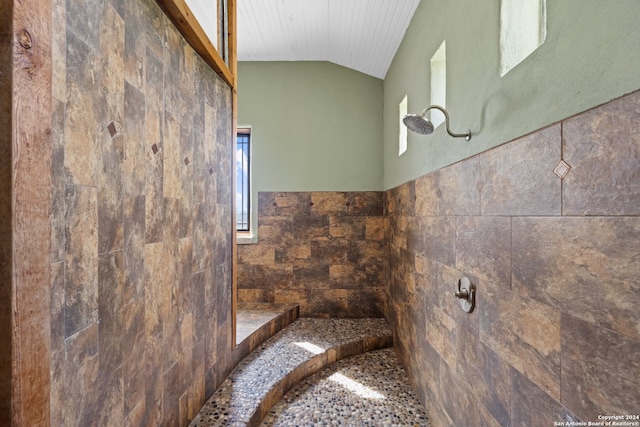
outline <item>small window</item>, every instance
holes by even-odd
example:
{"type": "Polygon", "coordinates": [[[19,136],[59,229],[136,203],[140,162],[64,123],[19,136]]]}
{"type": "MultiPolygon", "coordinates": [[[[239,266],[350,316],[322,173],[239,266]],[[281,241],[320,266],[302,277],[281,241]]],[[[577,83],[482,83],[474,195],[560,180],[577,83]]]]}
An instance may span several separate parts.
{"type": "Polygon", "coordinates": [[[398,156],[402,155],[407,149],[407,129],[402,120],[407,113],[408,109],[408,100],[406,94],[403,99],[399,105],[399,145],[398,156]]]}
{"type": "Polygon", "coordinates": [[[217,0],[217,6],[213,0],[185,0],[184,2],[200,25],[206,37],[213,45],[216,50],[227,65],[229,65],[229,0],[217,0]]]}
{"type": "MultiPolygon", "coordinates": [[[[430,86],[431,90],[430,97],[430,104],[440,106],[446,109],[446,43],[444,40],[437,50],[431,58],[430,62],[431,76],[430,86]]],[[[436,109],[429,110],[431,121],[436,128],[445,121],[445,115],[440,111],[436,109]]]]}
{"type": "Polygon", "coordinates": [[[240,127],[237,131],[236,173],[236,229],[240,232],[250,232],[251,207],[250,198],[251,200],[250,179],[250,144],[251,136],[250,129],[240,127]]]}
{"type": "Polygon", "coordinates": [[[500,15],[500,73],[502,77],[526,58],[545,42],[546,34],[546,7],[545,0],[502,0],[500,15]]]}

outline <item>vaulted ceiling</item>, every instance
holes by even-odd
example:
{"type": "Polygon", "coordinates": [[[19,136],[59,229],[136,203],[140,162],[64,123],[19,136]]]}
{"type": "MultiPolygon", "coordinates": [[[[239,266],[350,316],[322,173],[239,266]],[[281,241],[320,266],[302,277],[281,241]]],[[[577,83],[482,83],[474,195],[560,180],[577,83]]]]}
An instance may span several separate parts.
{"type": "Polygon", "coordinates": [[[380,78],[384,78],[420,0],[237,0],[237,48],[239,61],[329,61],[380,78]]]}

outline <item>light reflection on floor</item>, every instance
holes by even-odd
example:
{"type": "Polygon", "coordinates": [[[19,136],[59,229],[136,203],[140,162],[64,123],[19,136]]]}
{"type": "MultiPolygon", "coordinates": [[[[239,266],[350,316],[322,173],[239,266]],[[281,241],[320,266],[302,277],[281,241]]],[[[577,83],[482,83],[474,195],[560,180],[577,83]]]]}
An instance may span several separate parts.
{"type": "Polygon", "coordinates": [[[359,382],[352,379],[338,372],[328,377],[328,379],[337,383],[341,385],[351,392],[356,394],[361,397],[367,399],[385,399],[385,396],[359,382]]]}
{"type": "Polygon", "coordinates": [[[306,426],[335,425],[364,427],[369,426],[430,426],[429,422],[423,406],[417,399],[393,348],[375,351],[344,359],[326,367],[291,389],[272,409],[260,426],[306,426]]]}
{"type": "Polygon", "coordinates": [[[306,350],[312,353],[313,354],[322,354],[325,350],[325,349],[314,344],[307,342],[294,342],[293,344],[306,350]]]}

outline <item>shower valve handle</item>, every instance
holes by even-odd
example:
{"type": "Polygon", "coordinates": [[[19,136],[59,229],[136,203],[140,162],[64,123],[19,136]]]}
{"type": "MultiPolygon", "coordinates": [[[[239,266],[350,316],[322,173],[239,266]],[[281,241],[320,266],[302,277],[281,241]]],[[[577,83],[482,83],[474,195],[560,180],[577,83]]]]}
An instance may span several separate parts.
{"type": "Polygon", "coordinates": [[[454,292],[454,296],[460,300],[460,304],[463,310],[468,313],[472,312],[475,306],[475,297],[476,289],[471,280],[466,277],[461,278],[463,279],[458,280],[457,286],[457,290],[454,292]]]}
{"type": "MultiPolygon", "coordinates": [[[[469,294],[468,290],[464,289],[460,290],[458,290],[454,292],[454,294],[457,298],[462,299],[468,299],[469,295],[469,294]]],[[[460,285],[459,283],[458,285],[460,285]]]]}

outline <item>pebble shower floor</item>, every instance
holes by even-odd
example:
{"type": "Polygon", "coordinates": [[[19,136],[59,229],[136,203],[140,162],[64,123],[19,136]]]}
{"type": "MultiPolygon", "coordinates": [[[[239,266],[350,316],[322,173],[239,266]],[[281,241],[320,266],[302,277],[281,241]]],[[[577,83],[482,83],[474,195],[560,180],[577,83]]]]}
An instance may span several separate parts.
{"type": "Polygon", "coordinates": [[[390,330],[384,319],[315,319],[301,318],[272,337],[244,359],[203,407],[189,426],[195,427],[238,426],[255,425],[270,426],[431,426],[422,405],[416,397],[393,348],[388,347],[392,343],[390,330]],[[317,365],[317,358],[337,354],[353,348],[361,348],[355,354],[328,365],[317,365]],[[314,365],[318,367],[311,376],[305,377],[304,371],[314,365]],[[276,396],[271,392],[280,390],[280,394],[276,396]],[[261,410],[264,417],[255,416],[261,410]],[[365,348],[378,350],[363,352],[365,348]],[[290,390],[282,396],[282,390],[290,390]]]}
{"type": "Polygon", "coordinates": [[[405,373],[392,347],[362,354],[336,362],[305,380],[288,392],[272,409],[263,422],[261,426],[409,426],[430,426],[428,418],[421,403],[416,399],[405,373]]]}

